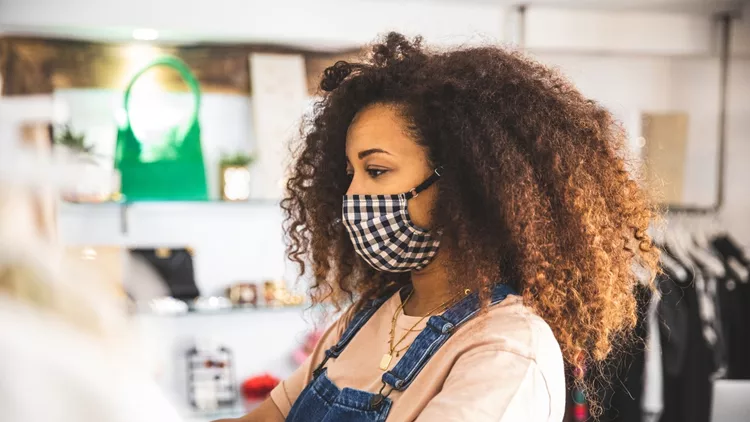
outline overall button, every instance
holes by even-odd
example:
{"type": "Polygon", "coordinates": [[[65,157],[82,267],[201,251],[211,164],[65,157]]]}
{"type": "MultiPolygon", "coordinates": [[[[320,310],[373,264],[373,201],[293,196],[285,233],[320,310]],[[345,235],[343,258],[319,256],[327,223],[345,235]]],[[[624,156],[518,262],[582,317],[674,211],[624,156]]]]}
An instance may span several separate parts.
{"type": "Polygon", "coordinates": [[[384,400],[384,396],[381,394],[377,394],[373,396],[372,396],[370,400],[370,407],[374,409],[374,410],[378,410],[381,406],[384,400]]]}
{"type": "Polygon", "coordinates": [[[442,332],[443,334],[447,334],[453,331],[454,327],[455,326],[451,323],[446,323],[442,328],[442,332]]]}

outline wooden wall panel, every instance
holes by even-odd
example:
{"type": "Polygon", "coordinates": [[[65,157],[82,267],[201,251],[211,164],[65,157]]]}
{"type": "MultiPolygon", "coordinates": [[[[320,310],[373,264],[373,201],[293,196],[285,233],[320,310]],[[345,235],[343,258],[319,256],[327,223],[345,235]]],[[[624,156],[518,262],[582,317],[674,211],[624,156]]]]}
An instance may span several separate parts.
{"type": "MultiPolygon", "coordinates": [[[[198,78],[205,92],[227,92],[247,94],[249,90],[249,75],[246,49],[231,47],[153,47],[133,45],[105,44],[58,40],[18,39],[6,39],[3,43],[7,51],[4,78],[3,95],[25,95],[49,93],[56,89],[73,88],[98,88],[123,89],[133,74],[149,61],[161,55],[174,55],[186,61],[198,78]]],[[[176,72],[166,69],[153,69],[156,80],[168,90],[184,90],[185,86],[176,72]]]]}
{"type": "Polygon", "coordinates": [[[340,60],[349,61],[356,61],[360,60],[361,53],[357,52],[352,52],[350,53],[346,53],[334,55],[326,54],[310,54],[306,56],[306,67],[308,91],[309,95],[313,96],[319,94],[319,85],[324,71],[327,67],[331,66],[340,60]]]}
{"type": "MultiPolygon", "coordinates": [[[[315,91],[324,68],[340,59],[352,58],[351,54],[329,54],[305,52],[276,46],[248,45],[150,46],[146,44],[111,44],[64,40],[8,37],[0,39],[0,74],[3,80],[1,95],[14,95],[49,94],[56,89],[73,88],[92,88],[123,89],[133,74],[149,61],[161,55],[174,55],[184,60],[197,76],[204,92],[219,92],[246,95],[251,91],[248,57],[251,52],[295,53],[311,59],[311,65],[307,67],[310,90],[315,91]]],[[[156,81],[166,89],[180,91],[186,89],[176,72],[166,69],[156,69],[151,70],[156,81]]]]}
{"type": "Polygon", "coordinates": [[[7,40],[0,38],[0,95],[2,95],[4,82],[4,76],[7,70],[9,55],[9,43],[7,40]]]}

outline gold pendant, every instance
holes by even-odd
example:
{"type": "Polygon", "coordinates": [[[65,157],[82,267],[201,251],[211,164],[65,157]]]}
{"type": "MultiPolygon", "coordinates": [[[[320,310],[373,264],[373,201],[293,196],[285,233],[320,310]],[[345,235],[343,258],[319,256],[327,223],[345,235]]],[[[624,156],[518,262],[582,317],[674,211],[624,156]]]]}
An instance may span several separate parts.
{"type": "Polygon", "coordinates": [[[392,360],[392,355],[389,353],[385,353],[381,359],[379,367],[381,370],[386,371],[389,367],[392,360]]]}

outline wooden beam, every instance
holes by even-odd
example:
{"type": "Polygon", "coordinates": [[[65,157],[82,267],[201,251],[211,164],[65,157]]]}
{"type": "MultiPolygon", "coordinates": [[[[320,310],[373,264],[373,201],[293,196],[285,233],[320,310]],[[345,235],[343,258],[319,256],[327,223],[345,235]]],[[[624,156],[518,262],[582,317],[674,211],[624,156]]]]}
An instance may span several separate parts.
{"type": "MultiPolygon", "coordinates": [[[[0,38],[0,71],[3,78],[2,95],[21,95],[48,94],[58,89],[75,88],[123,89],[134,73],[151,60],[161,55],[174,55],[185,61],[196,75],[203,91],[249,95],[251,91],[250,83],[248,57],[251,52],[266,52],[300,54],[313,58],[312,65],[308,67],[308,79],[311,83],[310,89],[315,92],[323,69],[339,59],[351,56],[314,53],[280,47],[261,45],[202,45],[180,46],[152,46],[141,44],[112,44],[53,39],[19,38],[0,38]]],[[[158,68],[152,70],[154,79],[165,89],[173,91],[185,91],[186,87],[176,72],[158,68]]]]}

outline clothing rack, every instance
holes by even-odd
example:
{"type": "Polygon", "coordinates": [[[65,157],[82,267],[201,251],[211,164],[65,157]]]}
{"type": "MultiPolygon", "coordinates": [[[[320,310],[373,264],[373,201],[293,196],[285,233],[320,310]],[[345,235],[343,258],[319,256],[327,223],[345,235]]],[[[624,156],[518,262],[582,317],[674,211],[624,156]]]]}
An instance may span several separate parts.
{"type": "Polygon", "coordinates": [[[728,76],[731,57],[730,47],[732,34],[732,21],[736,16],[736,12],[723,12],[716,17],[720,30],[720,41],[719,60],[720,64],[719,81],[719,106],[718,129],[718,150],[717,189],[715,203],[710,207],[688,206],[669,204],[665,207],[668,213],[699,214],[715,214],[722,210],[725,198],[725,172],[726,150],[727,97],[728,85],[728,76]]]}

